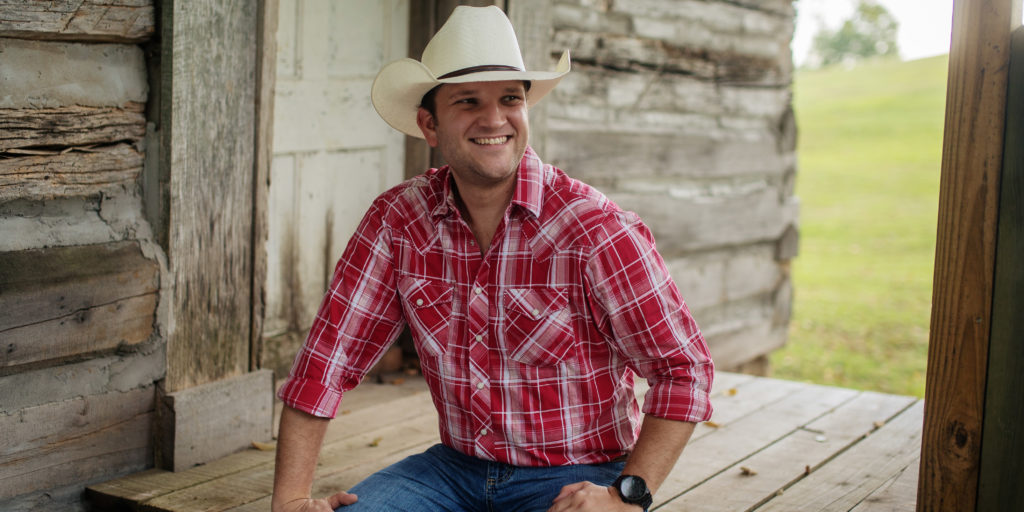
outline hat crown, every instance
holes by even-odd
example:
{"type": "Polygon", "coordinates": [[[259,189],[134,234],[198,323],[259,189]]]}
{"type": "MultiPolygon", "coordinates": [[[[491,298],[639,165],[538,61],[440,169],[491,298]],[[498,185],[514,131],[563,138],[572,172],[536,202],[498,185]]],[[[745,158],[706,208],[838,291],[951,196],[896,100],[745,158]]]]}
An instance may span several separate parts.
{"type": "Polygon", "coordinates": [[[461,70],[482,66],[510,66],[522,71],[525,67],[513,26],[501,9],[495,6],[481,8],[458,6],[446,22],[425,47],[422,57],[422,63],[437,77],[461,70]]]}

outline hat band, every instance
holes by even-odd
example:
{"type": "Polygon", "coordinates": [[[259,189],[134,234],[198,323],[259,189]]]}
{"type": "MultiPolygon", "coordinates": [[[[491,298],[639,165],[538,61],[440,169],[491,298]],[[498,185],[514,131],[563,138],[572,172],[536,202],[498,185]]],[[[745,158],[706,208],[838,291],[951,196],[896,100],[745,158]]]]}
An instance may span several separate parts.
{"type": "Polygon", "coordinates": [[[502,65],[481,65],[461,69],[442,75],[437,78],[438,80],[452,78],[462,76],[473,73],[489,71],[517,71],[521,72],[522,70],[514,66],[502,65]]]}

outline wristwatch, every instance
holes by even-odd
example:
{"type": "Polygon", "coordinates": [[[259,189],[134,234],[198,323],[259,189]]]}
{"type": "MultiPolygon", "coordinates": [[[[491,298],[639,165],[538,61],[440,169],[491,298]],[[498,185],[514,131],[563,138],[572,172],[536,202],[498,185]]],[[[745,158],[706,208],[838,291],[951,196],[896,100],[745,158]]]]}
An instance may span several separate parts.
{"type": "Polygon", "coordinates": [[[617,490],[621,499],[626,503],[640,505],[645,512],[651,506],[653,499],[645,481],[639,476],[622,474],[614,481],[613,485],[617,490]]]}

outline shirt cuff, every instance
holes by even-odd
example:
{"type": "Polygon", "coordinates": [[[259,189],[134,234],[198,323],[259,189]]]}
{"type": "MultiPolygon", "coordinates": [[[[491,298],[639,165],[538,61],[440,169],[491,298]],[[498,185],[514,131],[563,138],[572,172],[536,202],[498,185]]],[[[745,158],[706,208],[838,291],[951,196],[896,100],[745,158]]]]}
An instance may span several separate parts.
{"type": "Polygon", "coordinates": [[[709,389],[711,385],[698,382],[677,382],[666,380],[652,384],[645,396],[642,412],[664,419],[698,423],[707,421],[711,418],[712,412],[709,389]]]}
{"type": "Polygon", "coordinates": [[[285,405],[318,417],[327,418],[335,418],[343,396],[340,390],[326,386],[319,381],[302,378],[288,377],[278,392],[278,396],[285,405]]]}

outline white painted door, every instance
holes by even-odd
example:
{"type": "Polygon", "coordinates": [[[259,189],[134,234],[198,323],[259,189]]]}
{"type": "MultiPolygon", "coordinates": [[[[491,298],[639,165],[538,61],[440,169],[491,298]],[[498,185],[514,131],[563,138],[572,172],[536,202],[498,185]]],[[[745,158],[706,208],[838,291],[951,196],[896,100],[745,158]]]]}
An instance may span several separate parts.
{"type": "Polygon", "coordinates": [[[273,159],[270,176],[265,338],[290,331],[299,332],[309,328],[338,258],[373,197],[402,180],[405,137],[389,127],[375,114],[369,99],[372,79],[383,64],[407,56],[409,0],[280,0],[277,70],[274,117],[273,159]]]}

